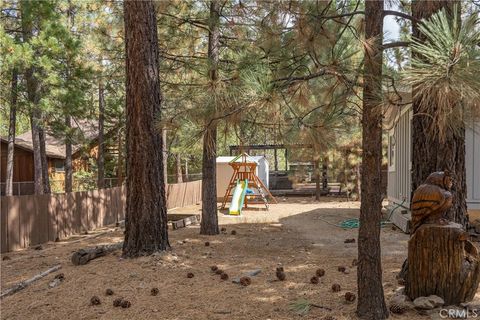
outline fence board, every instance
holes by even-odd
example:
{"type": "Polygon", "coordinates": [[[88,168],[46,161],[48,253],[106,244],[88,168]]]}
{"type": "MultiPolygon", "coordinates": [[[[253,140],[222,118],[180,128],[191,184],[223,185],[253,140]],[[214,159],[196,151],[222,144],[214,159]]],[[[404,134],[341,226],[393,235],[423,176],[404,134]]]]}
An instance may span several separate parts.
{"type": "Polygon", "coordinates": [[[8,221],[7,217],[8,213],[8,206],[7,197],[4,197],[0,198],[0,239],[1,243],[0,248],[1,253],[3,253],[9,251],[8,244],[8,221]]]}
{"type": "Polygon", "coordinates": [[[121,201],[120,196],[121,188],[112,188],[111,191],[111,193],[112,209],[113,223],[117,223],[119,220],[120,214],[119,209],[120,211],[120,206],[119,202],[121,201]]]}
{"type": "Polygon", "coordinates": [[[58,232],[59,234],[58,218],[57,216],[60,212],[56,210],[58,196],[56,195],[52,195],[49,199],[48,206],[48,210],[49,214],[47,218],[48,218],[48,241],[54,241],[59,237],[58,232]]]}
{"type": "Polygon", "coordinates": [[[36,213],[35,204],[35,197],[37,196],[31,195],[27,196],[20,196],[19,208],[20,226],[20,243],[21,247],[25,248],[31,245],[32,238],[35,238],[35,234],[32,234],[34,226],[32,221],[35,220],[36,213]]]}
{"type": "Polygon", "coordinates": [[[40,195],[34,197],[34,209],[35,215],[33,219],[31,219],[30,227],[31,237],[31,241],[30,245],[34,245],[43,243],[48,242],[48,233],[49,201],[50,195],[40,195]]]}
{"type": "Polygon", "coordinates": [[[126,186],[122,186],[121,188],[120,199],[121,201],[119,202],[120,206],[119,205],[120,211],[119,209],[120,215],[120,220],[124,220],[125,219],[126,207],[126,186]]]}
{"type": "Polygon", "coordinates": [[[104,209],[104,225],[107,225],[112,224],[116,222],[115,209],[116,211],[116,204],[113,198],[114,189],[112,188],[108,188],[110,189],[103,189],[102,191],[104,195],[104,205],[103,203],[104,209]]]}
{"type": "Polygon", "coordinates": [[[75,199],[76,206],[75,209],[75,216],[79,218],[80,224],[80,232],[84,232],[90,230],[89,225],[89,218],[87,209],[86,198],[86,192],[76,192],[75,199]]]}
{"type": "Polygon", "coordinates": [[[7,240],[9,250],[16,250],[22,248],[20,226],[20,197],[16,196],[6,197],[7,206],[8,210],[7,218],[7,222],[8,232],[7,230],[8,238],[8,242],[7,240]]]}
{"type": "MultiPolygon", "coordinates": [[[[2,197],[0,202],[1,208],[0,218],[1,246],[1,252],[6,252],[23,248],[33,245],[65,238],[73,234],[105,226],[125,219],[126,187],[122,186],[108,189],[61,194],[2,197]]],[[[169,196],[166,203],[169,208],[178,207],[195,204],[201,200],[201,181],[194,181],[185,183],[168,185],[169,196]]]]}

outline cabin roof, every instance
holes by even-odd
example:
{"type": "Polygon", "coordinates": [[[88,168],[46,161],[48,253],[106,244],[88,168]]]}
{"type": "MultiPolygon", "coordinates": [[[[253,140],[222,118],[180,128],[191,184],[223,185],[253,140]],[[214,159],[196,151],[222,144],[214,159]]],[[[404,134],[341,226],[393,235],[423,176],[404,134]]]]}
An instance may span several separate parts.
{"type": "MultiPolygon", "coordinates": [[[[80,137],[79,141],[85,141],[90,142],[98,138],[98,124],[96,121],[86,120],[72,120],[72,128],[77,129],[76,130],[80,137]]],[[[48,158],[66,159],[66,153],[64,140],[49,133],[46,133],[46,154],[48,158]]],[[[15,144],[16,146],[25,150],[33,152],[32,131],[28,131],[15,137],[15,144]]],[[[81,150],[84,144],[80,143],[72,145],[72,152],[73,154],[81,150]]],[[[4,137],[0,137],[1,142],[8,143],[8,139],[4,137]]]]}

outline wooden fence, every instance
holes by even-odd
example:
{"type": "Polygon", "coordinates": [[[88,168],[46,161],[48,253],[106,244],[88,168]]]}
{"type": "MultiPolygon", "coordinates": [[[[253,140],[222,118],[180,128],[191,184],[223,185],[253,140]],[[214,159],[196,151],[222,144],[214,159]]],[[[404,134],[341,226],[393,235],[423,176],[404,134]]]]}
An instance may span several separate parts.
{"type": "MultiPolygon", "coordinates": [[[[59,194],[0,197],[0,229],[1,253],[12,251],[47,242],[65,238],[73,234],[77,234],[115,223],[125,218],[126,187],[115,187],[106,189],[59,194]]],[[[181,207],[201,202],[201,181],[168,185],[167,193],[168,195],[167,208],[181,207]]]]}

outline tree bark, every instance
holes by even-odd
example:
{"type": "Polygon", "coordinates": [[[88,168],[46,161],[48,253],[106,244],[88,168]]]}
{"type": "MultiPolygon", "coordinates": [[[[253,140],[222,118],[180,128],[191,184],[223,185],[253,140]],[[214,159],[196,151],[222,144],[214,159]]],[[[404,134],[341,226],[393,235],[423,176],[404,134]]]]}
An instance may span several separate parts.
{"type": "Polygon", "coordinates": [[[182,165],[181,160],[180,154],[176,154],[175,156],[176,160],[176,179],[177,183],[183,183],[182,165]]]}
{"type": "Polygon", "coordinates": [[[316,186],[315,193],[315,200],[318,201],[320,200],[321,196],[321,188],[320,177],[321,179],[320,172],[320,163],[319,159],[315,159],[314,161],[315,179],[316,186]]]}
{"type": "Polygon", "coordinates": [[[165,189],[167,192],[168,188],[168,152],[167,135],[168,131],[164,128],[163,130],[162,128],[162,147],[163,161],[164,171],[163,173],[164,177],[165,189]]]}
{"type": "Polygon", "coordinates": [[[105,110],[104,89],[104,84],[100,80],[98,91],[99,106],[98,133],[98,146],[97,169],[97,186],[99,190],[105,187],[104,160],[104,114],[105,110]]]}
{"type": "MultiPolygon", "coordinates": [[[[35,75],[35,70],[33,66],[29,66],[26,70],[24,75],[26,83],[27,99],[30,105],[30,120],[32,136],[32,143],[34,167],[34,190],[35,194],[44,194],[43,173],[40,146],[39,125],[41,114],[38,104],[40,99],[40,84],[35,75]]],[[[23,42],[28,43],[32,36],[32,31],[33,27],[32,22],[30,19],[25,18],[29,3],[28,1],[21,1],[22,21],[23,42]]]]}
{"type": "Polygon", "coordinates": [[[44,122],[42,118],[41,117],[41,122],[42,124],[38,127],[38,131],[40,148],[40,153],[42,169],[42,176],[43,188],[44,194],[51,194],[49,179],[48,165],[48,161],[46,151],[46,135],[44,127],[44,122]]]}
{"type": "Polygon", "coordinates": [[[124,13],[126,60],[126,71],[127,151],[127,175],[126,226],[123,253],[125,257],[134,257],[164,250],[170,247],[168,239],[166,199],[165,195],[163,158],[161,133],[156,129],[156,124],[161,111],[161,98],[159,72],[159,50],[155,7],[152,1],[140,1],[130,0],[124,2],[124,13]]]}
{"type": "MultiPolygon", "coordinates": [[[[219,234],[218,218],[217,213],[217,197],[216,174],[216,149],[217,127],[216,122],[211,122],[207,118],[207,126],[203,138],[203,151],[202,174],[202,216],[200,232],[202,234],[212,235],[219,234]]],[[[209,79],[214,89],[218,78],[219,44],[219,12],[220,8],[219,3],[215,0],[211,0],[210,5],[209,34],[208,51],[208,59],[210,67],[209,72],[209,79]]],[[[213,109],[215,114],[216,107],[214,102],[213,109]]]]}
{"type": "Polygon", "coordinates": [[[322,188],[326,190],[327,188],[328,190],[328,157],[324,157],[322,164],[322,188]]]}
{"type": "Polygon", "coordinates": [[[18,77],[18,73],[15,67],[12,71],[11,96],[10,105],[9,125],[8,142],[7,158],[6,177],[6,196],[13,196],[13,184],[14,162],[15,137],[16,133],[16,120],[17,98],[18,77]]]}
{"type": "MultiPolygon", "coordinates": [[[[468,218],[466,200],[466,179],[465,156],[465,126],[456,130],[447,129],[445,140],[441,141],[436,133],[438,132],[432,119],[421,106],[419,98],[416,95],[416,88],[413,88],[413,97],[412,106],[413,110],[412,131],[412,194],[420,184],[421,185],[431,172],[449,170],[455,182],[452,192],[454,197],[454,205],[447,213],[447,218],[460,224],[465,228],[468,223],[468,218]]],[[[415,19],[427,19],[440,10],[445,9],[452,20],[455,2],[460,7],[459,1],[444,0],[440,1],[433,1],[417,0],[412,2],[412,14],[415,19]]],[[[425,37],[419,30],[417,24],[413,24],[412,29],[413,36],[423,41],[425,37]]]]}
{"type": "Polygon", "coordinates": [[[122,136],[121,129],[118,129],[118,138],[117,136],[118,142],[118,150],[117,169],[117,185],[120,186],[123,184],[123,175],[124,171],[123,164],[123,160],[124,158],[123,153],[122,136]]]}
{"type": "Polygon", "coordinates": [[[71,127],[71,119],[70,115],[66,115],[65,120],[65,125],[68,131],[65,143],[65,149],[66,153],[65,160],[65,192],[72,192],[73,190],[73,179],[72,156],[72,150],[71,127]]]}
{"type": "MultiPolygon", "coordinates": [[[[64,185],[64,191],[67,193],[73,191],[73,179],[72,156],[72,139],[71,120],[70,111],[67,106],[64,106],[65,118],[65,125],[67,132],[65,142],[65,162],[64,166],[65,170],[64,185]]],[[[70,30],[72,30],[74,26],[74,9],[71,0],[68,0],[67,18],[70,24],[70,30]]],[[[71,72],[69,66],[70,61],[67,61],[67,81],[69,80],[71,72]]]]}
{"type": "Polygon", "coordinates": [[[39,111],[35,105],[36,103],[36,79],[33,78],[33,69],[29,68],[26,72],[25,76],[27,85],[27,94],[29,102],[33,103],[34,105],[30,115],[30,120],[32,136],[33,159],[34,161],[34,186],[35,194],[44,194],[43,173],[40,146],[40,140],[38,123],[39,121],[39,111]]]}
{"type": "Polygon", "coordinates": [[[365,48],[364,82],[363,97],[362,130],[362,166],[361,189],[362,198],[360,213],[360,221],[358,241],[358,270],[357,274],[358,294],[357,315],[364,319],[384,319],[388,317],[389,313],[386,307],[382,282],[380,234],[382,192],[381,187],[382,139],[382,53],[381,49],[383,29],[383,9],[384,5],[383,1],[365,1],[365,38],[368,43],[365,48]]]}

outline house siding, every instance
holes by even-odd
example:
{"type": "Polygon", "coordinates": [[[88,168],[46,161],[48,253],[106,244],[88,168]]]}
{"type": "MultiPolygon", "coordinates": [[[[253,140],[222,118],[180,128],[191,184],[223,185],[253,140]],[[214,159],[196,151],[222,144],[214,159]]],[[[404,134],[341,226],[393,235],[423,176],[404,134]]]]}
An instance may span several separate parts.
{"type": "Polygon", "coordinates": [[[390,201],[398,204],[402,204],[406,207],[410,207],[411,179],[411,122],[412,112],[410,108],[405,108],[396,118],[388,133],[389,137],[388,155],[389,159],[387,194],[390,201]],[[393,165],[390,166],[392,160],[390,150],[393,147],[394,149],[393,165]],[[395,145],[392,147],[390,136],[394,136],[395,145]]]}
{"type": "Polygon", "coordinates": [[[478,122],[466,130],[466,171],[467,193],[467,203],[469,209],[480,210],[480,123],[478,122]]]}
{"type": "MultiPolygon", "coordinates": [[[[395,143],[395,158],[394,165],[390,168],[389,166],[387,195],[390,202],[394,204],[401,204],[406,208],[410,208],[411,180],[411,127],[412,111],[410,106],[401,111],[392,123],[388,125],[389,136],[393,134],[395,143]]],[[[466,148],[466,171],[467,193],[467,205],[469,210],[480,210],[480,121],[466,129],[466,138],[465,142],[466,148]]],[[[391,140],[389,137],[388,142],[389,151],[391,147],[391,140]]],[[[390,151],[388,153],[390,165],[390,151]]]]}

